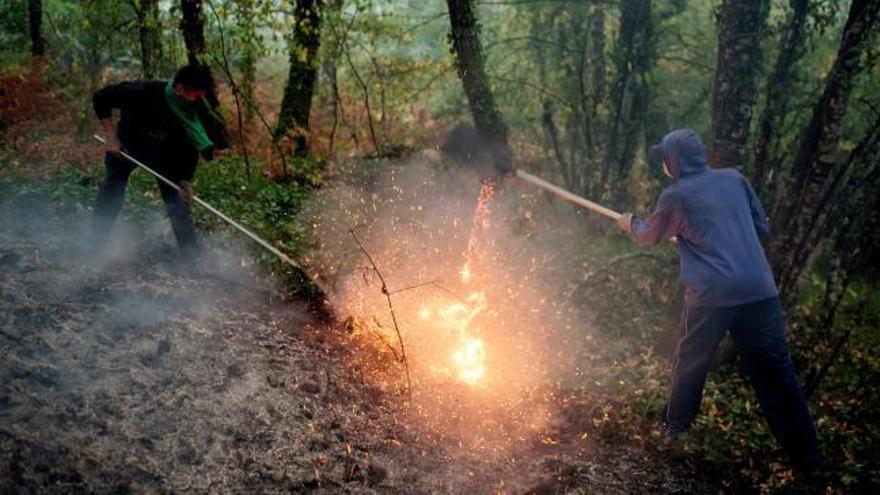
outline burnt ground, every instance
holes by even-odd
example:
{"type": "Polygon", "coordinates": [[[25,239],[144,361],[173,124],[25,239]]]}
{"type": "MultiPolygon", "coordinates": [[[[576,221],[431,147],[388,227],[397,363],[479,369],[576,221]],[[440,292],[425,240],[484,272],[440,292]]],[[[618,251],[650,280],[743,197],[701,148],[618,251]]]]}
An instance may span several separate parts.
{"type": "Polygon", "coordinates": [[[559,421],[551,427],[555,442],[527,440],[500,459],[488,459],[414,427],[399,398],[385,393],[351,365],[354,349],[346,347],[345,330],[318,325],[302,303],[275,298],[264,277],[233,267],[237,254],[221,254],[212,275],[192,275],[180,264],[164,218],[119,226],[118,231],[130,233],[120,247],[100,254],[90,251],[83,239],[85,211],[52,205],[6,188],[0,209],[0,493],[253,492],[265,493],[318,492],[562,493],[707,492],[706,476],[672,455],[632,445],[582,438],[579,409],[560,407],[559,421]]]}

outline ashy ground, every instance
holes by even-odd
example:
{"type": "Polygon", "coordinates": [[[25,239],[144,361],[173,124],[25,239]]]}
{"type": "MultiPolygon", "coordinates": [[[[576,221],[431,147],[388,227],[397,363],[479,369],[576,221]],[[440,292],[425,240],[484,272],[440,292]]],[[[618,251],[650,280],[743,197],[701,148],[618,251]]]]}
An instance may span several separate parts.
{"type": "Polygon", "coordinates": [[[47,202],[12,183],[5,184],[0,209],[0,493],[250,492],[254,493],[325,492],[450,493],[559,493],[706,492],[710,484],[684,461],[660,451],[579,436],[580,409],[559,404],[550,443],[528,438],[503,456],[490,459],[439,436],[428,435],[398,398],[384,393],[352,365],[354,348],[346,346],[345,328],[318,323],[300,302],[281,299],[263,275],[248,265],[246,255],[207,243],[215,265],[209,274],[193,274],[179,260],[164,217],[120,223],[110,244],[98,250],[89,245],[88,211],[47,202]]]}

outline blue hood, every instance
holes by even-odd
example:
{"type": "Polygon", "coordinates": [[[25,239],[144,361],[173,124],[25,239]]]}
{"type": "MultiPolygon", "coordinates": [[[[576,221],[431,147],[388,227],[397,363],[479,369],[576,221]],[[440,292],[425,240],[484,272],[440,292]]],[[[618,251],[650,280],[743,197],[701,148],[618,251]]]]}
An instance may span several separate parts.
{"type": "Polygon", "coordinates": [[[696,132],[687,128],[669,132],[661,141],[660,150],[675,181],[664,189],[654,212],[645,219],[633,218],[630,225],[633,238],[642,245],[655,245],[676,235],[681,264],[682,279],[686,287],[685,302],[690,306],[727,307],[751,303],[778,296],[778,291],[760,240],[770,233],[765,212],[748,181],[734,168],[713,169],[707,165],[703,146],[696,132]]]}
{"type": "Polygon", "coordinates": [[[667,134],[661,141],[661,147],[664,160],[674,179],[702,172],[708,168],[703,145],[697,132],[691,129],[677,129],[667,134]]]}

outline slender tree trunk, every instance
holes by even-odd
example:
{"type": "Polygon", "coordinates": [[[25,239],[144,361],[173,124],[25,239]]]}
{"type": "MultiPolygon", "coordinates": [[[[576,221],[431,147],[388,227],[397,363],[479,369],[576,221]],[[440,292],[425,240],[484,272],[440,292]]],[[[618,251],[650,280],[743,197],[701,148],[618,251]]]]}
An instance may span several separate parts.
{"type": "Polygon", "coordinates": [[[623,193],[620,185],[626,178],[632,165],[648,103],[649,91],[648,74],[655,61],[652,32],[652,15],[651,0],[620,0],[621,20],[620,33],[616,43],[614,59],[617,77],[612,90],[612,117],[609,132],[606,161],[601,180],[603,189],[611,192],[617,203],[621,201],[623,193]]]}
{"type": "MultiPolygon", "coordinates": [[[[821,364],[813,368],[806,379],[805,393],[808,398],[818,389],[829,369],[839,357],[853,330],[851,326],[865,324],[872,294],[872,288],[876,282],[877,269],[876,260],[880,253],[880,217],[874,213],[880,206],[880,197],[875,193],[880,184],[879,166],[875,165],[856,195],[849,200],[845,208],[840,208],[840,217],[834,237],[833,255],[830,260],[824,296],[815,319],[815,328],[823,334],[822,339],[830,343],[830,352],[820,360],[821,364]],[[836,335],[834,323],[847,289],[857,275],[869,279],[862,290],[860,322],[851,322],[836,335]],[[866,213],[863,209],[867,209],[872,213],[866,213]]],[[[875,162],[880,157],[873,153],[875,162]]]]}
{"type": "Polygon", "coordinates": [[[142,70],[145,78],[152,78],[157,75],[161,58],[161,29],[159,15],[159,5],[158,0],[135,0],[134,4],[138,25],[140,41],[142,70]]]}
{"type": "Polygon", "coordinates": [[[46,44],[45,40],[42,34],[42,0],[29,0],[28,5],[29,21],[29,25],[31,44],[31,52],[34,57],[41,58],[45,56],[46,44]]]}
{"type": "MultiPolygon", "coordinates": [[[[202,64],[207,63],[202,59],[206,53],[207,49],[206,41],[204,33],[204,17],[202,0],[181,0],[181,8],[182,18],[180,24],[180,28],[183,36],[187,54],[187,59],[189,64],[202,64]]],[[[207,92],[206,97],[212,108],[218,109],[220,104],[216,88],[212,85],[207,92]]]]}
{"type": "MultiPolygon", "coordinates": [[[[606,7],[601,1],[593,1],[591,7],[589,22],[589,47],[588,60],[591,71],[588,109],[584,111],[584,152],[581,167],[587,169],[581,171],[581,182],[580,192],[592,197],[601,191],[601,178],[605,169],[601,166],[602,160],[597,154],[598,150],[602,149],[604,132],[603,125],[598,112],[599,106],[605,99],[607,90],[606,63],[606,37],[605,33],[606,15],[606,7]]],[[[587,94],[582,96],[587,99],[587,94]]]]}
{"type": "Polygon", "coordinates": [[[508,131],[501,114],[496,107],[485,71],[484,56],[479,39],[479,30],[473,0],[447,0],[451,27],[449,38],[455,58],[456,67],[469,103],[476,129],[484,136],[506,147],[507,145],[508,131]]]}
{"type": "Polygon", "coordinates": [[[194,64],[202,61],[201,58],[206,51],[206,44],[204,32],[204,22],[202,0],[181,0],[181,10],[182,18],[180,24],[180,28],[183,36],[187,54],[187,58],[190,64],[194,64]]]}
{"type": "Polygon", "coordinates": [[[565,180],[566,187],[581,194],[587,194],[585,187],[588,169],[585,165],[590,155],[590,135],[587,129],[589,122],[588,100],[589,96],[587,73],[587,49],[588,37],[586,9],[588,5],[583,2],[568,8],[568,16],[555,14],[543,31],[534,33],[535,38],[541,39],[548,32],[557,31],[557,46],[562,47],[577,47],[573,50],[560,50],[558,55],[567,91],[570,95],[571,104],[565,125],[565,133],[569,150],[565,180]]]}
{"type": "Polygon", "coordinates": [[[591,118],[596,119],[599,104],[605,97],[606,74],[605,51],[605,7],[601,2],[597,2],[593,7],[590,30],[591,44],[590,58],[593,69],[592,80],[591,111],[591,118]]]}
{"type": "Polygon", "coordinates": [[[326,5],[323,14],[324,46],[321,64],[321,71],[329,89],[329,104],[333,117],[328,142],[328,157],[334,157],[336,137],[339,126],[342,109],[338,81],[338,66],[341,53],[341,43],[335,32],[336,26],[342,25],[341,12],[344,0],[329,0],[326,5]]]}
{"type": "Polygon", "coordinates": [[[803,266],[807,257],[812,254],[813,249],[803,249],[804,246],[818,246],[823,238],[833,237],[835,233],[846,229],[848,218],[854,216],[863,216],[864,206],[871,199],[870,195],[880,183],[880,157],[877,152],[880,145],[880,114],[878,114],[868,132],[849,153],[847,159],[839,166],[823,192],[807,229],[810,234],[802,240],[797,250],[798,257],[793,260],[796,265],[803,266]]]}
{"type": "Polygon", "coordinates": [[[759,134],[753,162],[752,184],[756,191],[766,197],[763,190],[768,180],[774,181],[778,172],[779,156],[770,156],[774,130],[779,127],[788,111],[790,89],[795,63],[801,56],[806,36],[806,18],[809,11],[810,0],[790,0],[791,14],[783,36],[773,75],[767,83],[765,104],[759,127],[759,134]]]}
{"type": "Polygon", "coordinates": [[[873,0],[854,0],[844,29],[838,54],[827,80],[823,94],[814,107],[811,120],[801,134],[794,158],[791,172],[774,213],[773,226],[781,234],[771,246],[771,260],[775,266],[781,291],[793,292],[816,244],[807,241],[813,237],[813,231],[821,214],[822,198],[829,193],[828,189],[840,165],[835,159],[839,141],[841,123],[846,113],[847,105],[856,75],[863,69],[861,62],[863,55],[869,48],[870,33],[877,23],[880,12],[880,3],[873,0]]]}
{"type": "Polygon", "coordinates": [[[769,11],[769,3],[765,0],[723,0],[718,20],[719,40],[716,71],[713,89],[710,163],[717,167],[743,167],[753,107],[757,92],[758,81],[761,71],[761,42],[769,11]]]}
{"type": "MultiPolygon", "coordinates": [[[[257,34],[254,21],[255,11],[254,0],[237,0],[237,18],[242,37],[243,51],[239,67],[241,74],[241,80],[240,89],[246,101],[255,101],[256,69],[256,65],[260,40],[257,34]]],[[[255,116],[252,106],[247,105],[242,120],[244,129],[250,129],[255,116]]]]}
{"type": "Polygon", "coordinates": [[[542,122],[548,141],[552,147],[556,159],[558,163],[567,188],[572,189],[576,186],[574,179],[570,165],[567,163],[560,144],[559,131],[554,119],[552,105],[550,101],[545,100],[543,104],[542,122]]]}
{"type": "MultiPolygon", "coordinates": [[[[541,122],[547,142],[559,166],[559,170],[568,189],[574,190],[575,186],[573,174],[573,169],[567,161],[562,148],[560,132],[554,118],[554,112],[553,105],[549,98],[545,98],[542,104],[541,122]]],[[[547,87],[548,83],[547,76],[547,58],[544,45],[540,43],[533,43],[531,47],[534,61],[538,71],[538,81],[541,87],[547,87]]],[[[552,17],[549,23],[539,15],[533,15],[530,20],[530,34],[537,39],[548,30],[548,24],[553,22],[552,17]]]]}
{"type": "Polygon", "coordinates": [[[283,136],[291,129],[294,133],[294,155],[301,157],[309,155],[307,137],[312,97],[317,77],[317,54],[320,43],[320,18],[321,0],[297,0],[295,8],[295,21],[289,44],[289,72],[275,133],[276,140],[283,136]]]}

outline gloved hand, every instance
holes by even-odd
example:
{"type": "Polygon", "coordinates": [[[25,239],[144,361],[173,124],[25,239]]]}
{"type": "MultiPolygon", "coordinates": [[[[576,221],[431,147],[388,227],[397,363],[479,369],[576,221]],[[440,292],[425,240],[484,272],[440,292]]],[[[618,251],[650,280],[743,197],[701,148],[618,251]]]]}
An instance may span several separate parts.
{"type": "Polygon", "coordinates": [[[206,161],[212,161],[214,157],[214,148],[212,145],[201,150],[201,154],[202,158],[206,161]]]}
{"type": "Polygon", "coordinates": [[[617,220],[617,224],[621,231],[626,234],[631,234],[631,226],[633,215],[632,213],[623,213],[617,220]]]}

